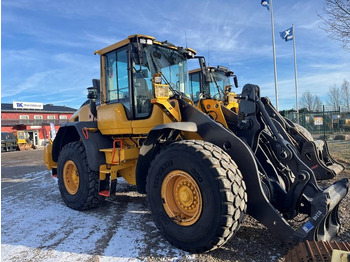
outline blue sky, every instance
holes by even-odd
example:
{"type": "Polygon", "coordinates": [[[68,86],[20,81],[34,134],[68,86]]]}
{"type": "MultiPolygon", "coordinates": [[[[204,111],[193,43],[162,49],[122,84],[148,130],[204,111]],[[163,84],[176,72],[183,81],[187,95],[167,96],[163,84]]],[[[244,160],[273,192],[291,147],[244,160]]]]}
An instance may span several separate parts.
{"type": "MultiPolygon", "coordinates": [[[[150,35],[161,41],[166,40],[180,46],[187,46],[196,50],[198,55],[205,55],[211,66],[221,65],[227,66],[237,74],[240,86],[237,92],[247,83],[260,85],[262,96],[269,96],[274,104],[275,96],[270,12],[260,5],[260,0],[249,1],[241,0],[182,0],[174,1],[146,0],[122,1],[63,0],[59,1],[45,0],[2,0],[1,5],[1,99],[2,103],[11,103],[15,101],[50,103],[78,108],[86,99],[86,88],[91,86],[91,78],[99,78],[99,57],[94,55],[94,51],[121,40],[132,34],[143,34],[150,35]]],[[[279,110],[295,108],[295,96],[293,50],[293,41],[286,42],[279,37],[279,33],[295,24],[298,73],[299,96],[308,89],[325,103],[330,86],[341,86],[344,79],[350,80],[350,52],[342,49],[339,43],[329,40],[328,36],[320,27],[322,23],[316,12],[322,13],[323,0],[295,1],[274,1],[274,12],[279,100],[279,110]]]]}

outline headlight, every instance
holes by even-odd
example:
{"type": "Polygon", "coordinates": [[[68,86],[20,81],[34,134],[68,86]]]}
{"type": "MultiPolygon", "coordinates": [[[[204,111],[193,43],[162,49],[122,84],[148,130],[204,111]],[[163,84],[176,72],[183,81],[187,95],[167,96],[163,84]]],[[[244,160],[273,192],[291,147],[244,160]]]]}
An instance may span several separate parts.
{"type": "Polygon", "coordinates": [[[236,102],[235,95],[231,93],[230,93],[228,97],[228,101],[229,103],[233,103],[236,102]]]}
{"type": "Polygon", "coordinates": [[[169,98],[169,89],[168,85],[164,85],[156,84],[155,87],[155,97],[158,98],[169,98]]]}
{"type": "Polygon", "coordinates": [[[152,45],[153,44],[153,40],[151,39],[140,38],[139,41],[142,45],[143,44],[152,45]]]}
{"type": "Polygon", "coordinates": [[[161,84],[161,80],[162,80],[160,76],[156,76],[155,78],[154,76],[154,83],[159,84],[161,84]]]}

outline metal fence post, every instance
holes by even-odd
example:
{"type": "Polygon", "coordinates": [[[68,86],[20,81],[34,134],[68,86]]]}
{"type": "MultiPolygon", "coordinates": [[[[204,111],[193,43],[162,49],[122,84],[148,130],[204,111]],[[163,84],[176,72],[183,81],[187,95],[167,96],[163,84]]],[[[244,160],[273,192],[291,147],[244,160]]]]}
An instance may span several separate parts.
{"type": "Polygon", "coordinates": [[[324,134],[323,135],[325,141],[326,139],[326,126],[325,121],[326,123],[325,118],[325,107],[323,104],[323,126],[324,134]]]}

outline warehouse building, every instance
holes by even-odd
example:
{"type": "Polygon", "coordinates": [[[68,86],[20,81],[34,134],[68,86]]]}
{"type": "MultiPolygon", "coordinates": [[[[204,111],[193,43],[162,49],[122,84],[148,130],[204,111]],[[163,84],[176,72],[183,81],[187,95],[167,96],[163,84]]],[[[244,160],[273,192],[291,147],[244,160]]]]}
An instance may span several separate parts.
{"type": "Polygon", "coordinates": [[[24,130],[28,139],[36,146],[43,146],[47,142],[51,135],[51,129],[50,124],[56,130],[72,116],[76,110],[76,109],[64,106],[54,106],[53,104],[49,104],[26,102],[13,102],[12,104],[8,103],[1,103],[1,132],[7,132],[16,134],[17,130],[24,130]]]}

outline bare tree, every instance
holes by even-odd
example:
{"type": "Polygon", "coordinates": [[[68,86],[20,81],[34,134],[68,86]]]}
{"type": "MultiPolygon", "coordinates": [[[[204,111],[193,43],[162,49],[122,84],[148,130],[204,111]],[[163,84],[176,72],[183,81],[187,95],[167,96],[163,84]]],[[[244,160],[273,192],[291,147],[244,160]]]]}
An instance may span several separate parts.
{"type": "Polygon", "coordinates": [[[324,25],[322,29],[329,33],[330,38],[340,42],[344,49],[350,49],[350,0],[325,0],[325,4],[323,10],[324,15],[318,14],[320,18],[324,21],[324,25]]]}
{"type": "Polygon", "coordinates": [[[348,113],[349,111],[350,113],[350,83],[346,80],[344,78],[344,81],[342,85],[341,92],[343,94],[341,94],[343,98],[343,103],[344,103],[348,113]]]}
{"type": "Polygon", "coordinates": [[[337,85],[333,85],[333,86],[329,88],[328,97],[327,101],[328,105],[333,106],[331,107],[335,110],[338,110],[341,104],[341,89],[337,87],[335,86],[337,85]]]}
{"type": "Polygon", "coordinates": [[[319,97],[317,96],[315,96],[314,99],[314,111],[318,111],[318,112],[322,111],[322,106],[323,106],[321,101],[319,97]]]}
{"type": "Polygon", "coordinates": [[[302,94],[302,95],[299,102],[300,102],[301,107],[303,107],[307,109],[309,111],[321,111],[322,109],[322,104],[320,98],[316,95],[312,95],[312,93],[308,90],[302,94]]]}

